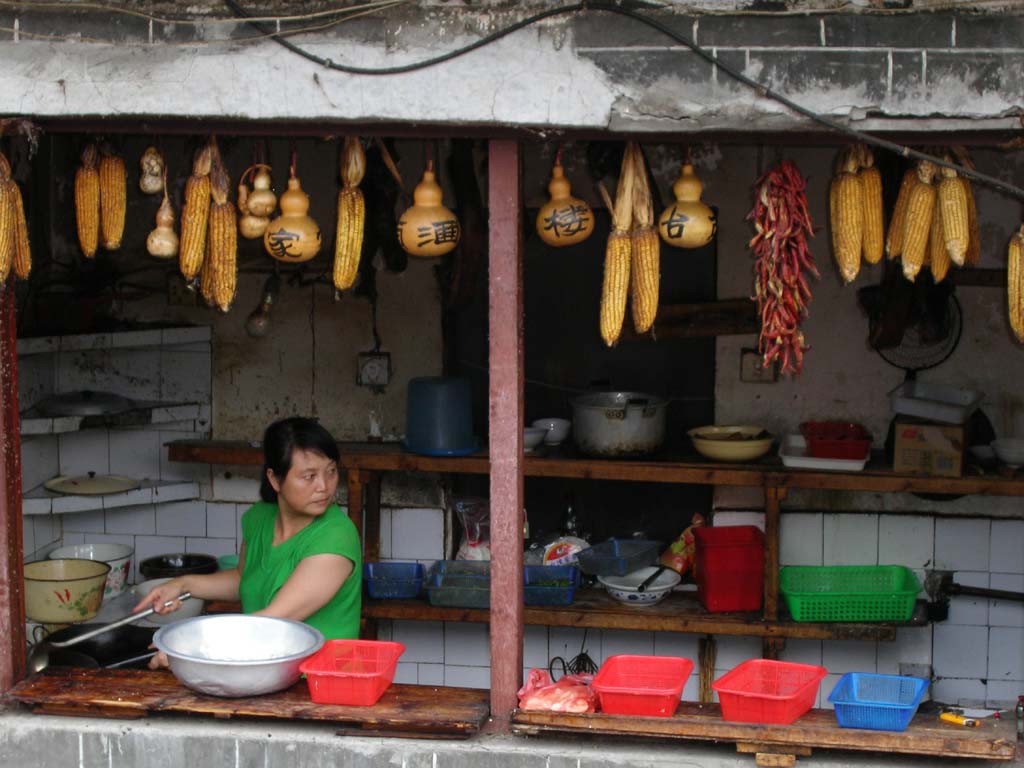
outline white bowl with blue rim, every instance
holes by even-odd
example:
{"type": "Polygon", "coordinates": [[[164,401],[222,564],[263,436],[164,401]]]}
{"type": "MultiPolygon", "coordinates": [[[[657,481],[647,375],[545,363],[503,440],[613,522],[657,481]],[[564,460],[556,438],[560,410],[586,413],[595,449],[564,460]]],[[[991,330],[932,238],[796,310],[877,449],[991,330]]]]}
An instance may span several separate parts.
{"type": "Polygon", "coordinates": [[[638,588],[659,568],[656,566],[648,566],[621,576],[598,576],[598,580],[613,598],[625,604],[641,606],[653,605],[662,601],[681,581],[681,575],[672,569],[665,569],[642,591],[638,588]]]}

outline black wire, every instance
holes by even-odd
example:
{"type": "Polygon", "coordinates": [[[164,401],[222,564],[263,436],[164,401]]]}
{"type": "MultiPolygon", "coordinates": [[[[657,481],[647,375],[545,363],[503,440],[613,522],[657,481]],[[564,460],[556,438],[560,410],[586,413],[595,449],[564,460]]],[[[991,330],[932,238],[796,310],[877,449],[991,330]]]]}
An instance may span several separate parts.
{"type": "MultiPolygon", "coordinates": [[[[295,54],[329,69],[355,75],[388,75],[412,72],[449,61],[482,47],[537,22],[556,16],[591,10],[606,12],[630,18],[659,32],[687,48],[734,79],[752,89],[760,96],[774,100],[796,113],[833,131],[852,137],[863,143],[885,149],[903,157],[929,161],[939,166],[954,170],[959,174],[1019,198],[1024,198],[1024,189],[978,171],[878,137],[851,127],[817,113],[795,102],[720,60],[708,51],[662,23],[637,12],[634,8],[655,9],[665,6],[636,0],[628,7],[614,3],[590,0],[583,2],[553,8],[523,19],[459,49],[414,63],[384,68],[365,68],[339,64],[330,59],[308,52],[271,30],[269,26],[253,21],[247,23],[295,54]]],[[[251,15],[239,6],[236,0],[224,0],[226,5],[240,18],[247,19],[251,15]]]]}

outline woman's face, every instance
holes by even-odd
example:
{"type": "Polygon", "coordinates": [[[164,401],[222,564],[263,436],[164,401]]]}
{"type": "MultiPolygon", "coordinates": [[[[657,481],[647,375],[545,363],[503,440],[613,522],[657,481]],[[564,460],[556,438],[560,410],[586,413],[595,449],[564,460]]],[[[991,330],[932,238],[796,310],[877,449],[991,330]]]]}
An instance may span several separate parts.
{"type": "Polygon", "coordinates": [[[268,470],[268,478],[278,497],[279,504],[285,511],[297,514],[313,516],[320,516],[334,500],[339,480],[339,471],[336,463],[327,457],[315,452],[295,448],[292,455],[292,465],[282,483],[272,470],[268,470]]]}

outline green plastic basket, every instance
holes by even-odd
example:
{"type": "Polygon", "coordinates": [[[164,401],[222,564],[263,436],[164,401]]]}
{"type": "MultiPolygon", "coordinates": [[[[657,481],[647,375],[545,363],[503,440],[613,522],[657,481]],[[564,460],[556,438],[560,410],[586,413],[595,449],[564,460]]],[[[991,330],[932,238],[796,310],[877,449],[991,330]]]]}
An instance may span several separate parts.
{"type": "Polygon", "coordinates": [[[780,591],[784,596],[793,619],[798,622],[843,622],[908,621],[912,616],[917,595],[921,590],[921,585],[915,574],[906,566],[815,566],[783,567],[780,572],[780,591]]]}

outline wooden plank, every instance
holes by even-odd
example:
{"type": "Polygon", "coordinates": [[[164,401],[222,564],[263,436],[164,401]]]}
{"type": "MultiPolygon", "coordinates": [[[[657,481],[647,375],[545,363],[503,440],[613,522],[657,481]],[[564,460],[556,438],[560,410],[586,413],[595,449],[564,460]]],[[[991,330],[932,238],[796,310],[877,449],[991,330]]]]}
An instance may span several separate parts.
{"type": "Polygon", "coordinates": [[[342,724],[352,731],[406,735],[442,734],[449,738],[466,737],[478,731],[488,715],[488,692],[482,690],[425,686],[392,685],[375,706],[367,707],[315,704],[310,699],[306,682],[300,681],[286,691],[250,698],[221,698],[197,693],[186,688],[168,671],[130,670],[96,670],[53,668],[19,683],[10,693],[10,697],[39,711],[58,714],[96,715],[133,718],[156,712],[201,715],[223,718],[233,717],[322,721],[342,724]]]}
{"type": "MultiPolygon", "coordinates": [[[[765,621],[756,613],[707,613],[695,599],[675,594],[656,606],[634,607],[617,602],[601,589],[581,589],[576,591],[574,603],[568,606],[524,606],[523,619],[527,625],[587,628],[604,628],[777,638],[870,640],[895,640],[898,625],[893,623],[800,623],[787,620],[765,621]]],[[[446,621],[457,622],[486,623],[491,619],[487,610],[430,606],[425,600],[363,600],[363,616],[375,619],[446,621]]]]}
{"type": "Polygon", "coordinates": [[[525,417],[523,311],[523,239],[519,143],[514,141],[494,140],[489,142],[488,168],[489,252],[489,352],[489,409],[491,593],[490,672],[490,699],[495,731],[507,731],[508,715],[517,704],[517,692],[522,683],[523,641],[523,539],[524,479],[522,461],[525,417]]]}
{"type": "Polygon", "coordinates": [[[679,338],[700,338],[759,333],[761,325],[756,303],[747,298],[737,298],[699,303],[661,304],[658,309],[656,328],[653,333],[637,334],[629,323],[624,324],[621,339],[625,342],[644,340],[652,341],[679,338]]]}
{"type": "Polygon", "coordinates": [[[737,752],[748,754],[764,753],[791,754],[799,756],[808,757],[813,753],[810,747],[799,745],[787,745],[783,746],[759,743],[737,742],[736,747],[737,752]]]}
{"type": "Polygon", "coordinates": [[[26,674],[26,647],[23,587],[22,483],[20,431],[19,421],[16,340],[17,321],[14,282],[12,278],[0,290],[0,695],[7,691],[26,674]]]}
{"type": "Polygon", "coordinates": [[[601,714],[578,715],[561,713],[516,711],[513,715],[513,733],[568,733],[581,735],[645,737],[664,739],[727,741],[761,745],[764,752],[770,747],[782,753],[795,753],[790,747],[841,749],[863,751],[998,760],[1014,760],[1016,743],[1012,718],[1000,720],[984,719],[980,728],[964,728],[939,721],[936,714],[919,713],[904,732],[872,731],[840,728],[830,710],[812,710],[791,725],[748,724],[723,721],[718,705],[702,705],[684,702],[672,718],[630,717],[601,714]]]}
{"type": "Polygon", "coordinates": [[[761,768],[793,768],[796,764],[796,756],[793,754],[771,753],[757,752],[755,756],[755,764],[761,768]]]}
{"type": "MultiPolygon", "coordinates": [[[[897,474],[886,466],[880,454],[876,454],[863,472],[831,472],[784,468],[777,457],[766,457],[756,464],[717,464],[686,455],[661,457],[657,460],[608,460],[570,457],[553,452],[549,454],[523,457],[523,469],[525,476],[761,487],[774,487],[892,493],[940,493],[1024,497],[1024,475],[1004,476],[996,474],[950,478],[897,474]]],[[[342,443],[342,469],[361,469],[369,471],[391,471],[489,474],[490,464],[486,452],[464,457],[427,457],[407,453],[396,443],[342,443]]],[[[169,444],[170,460],[200,463],[258,465],[262,462],[260,449],[247,446],[244,442],[202,441],[175,441],[169,444]]]]}

